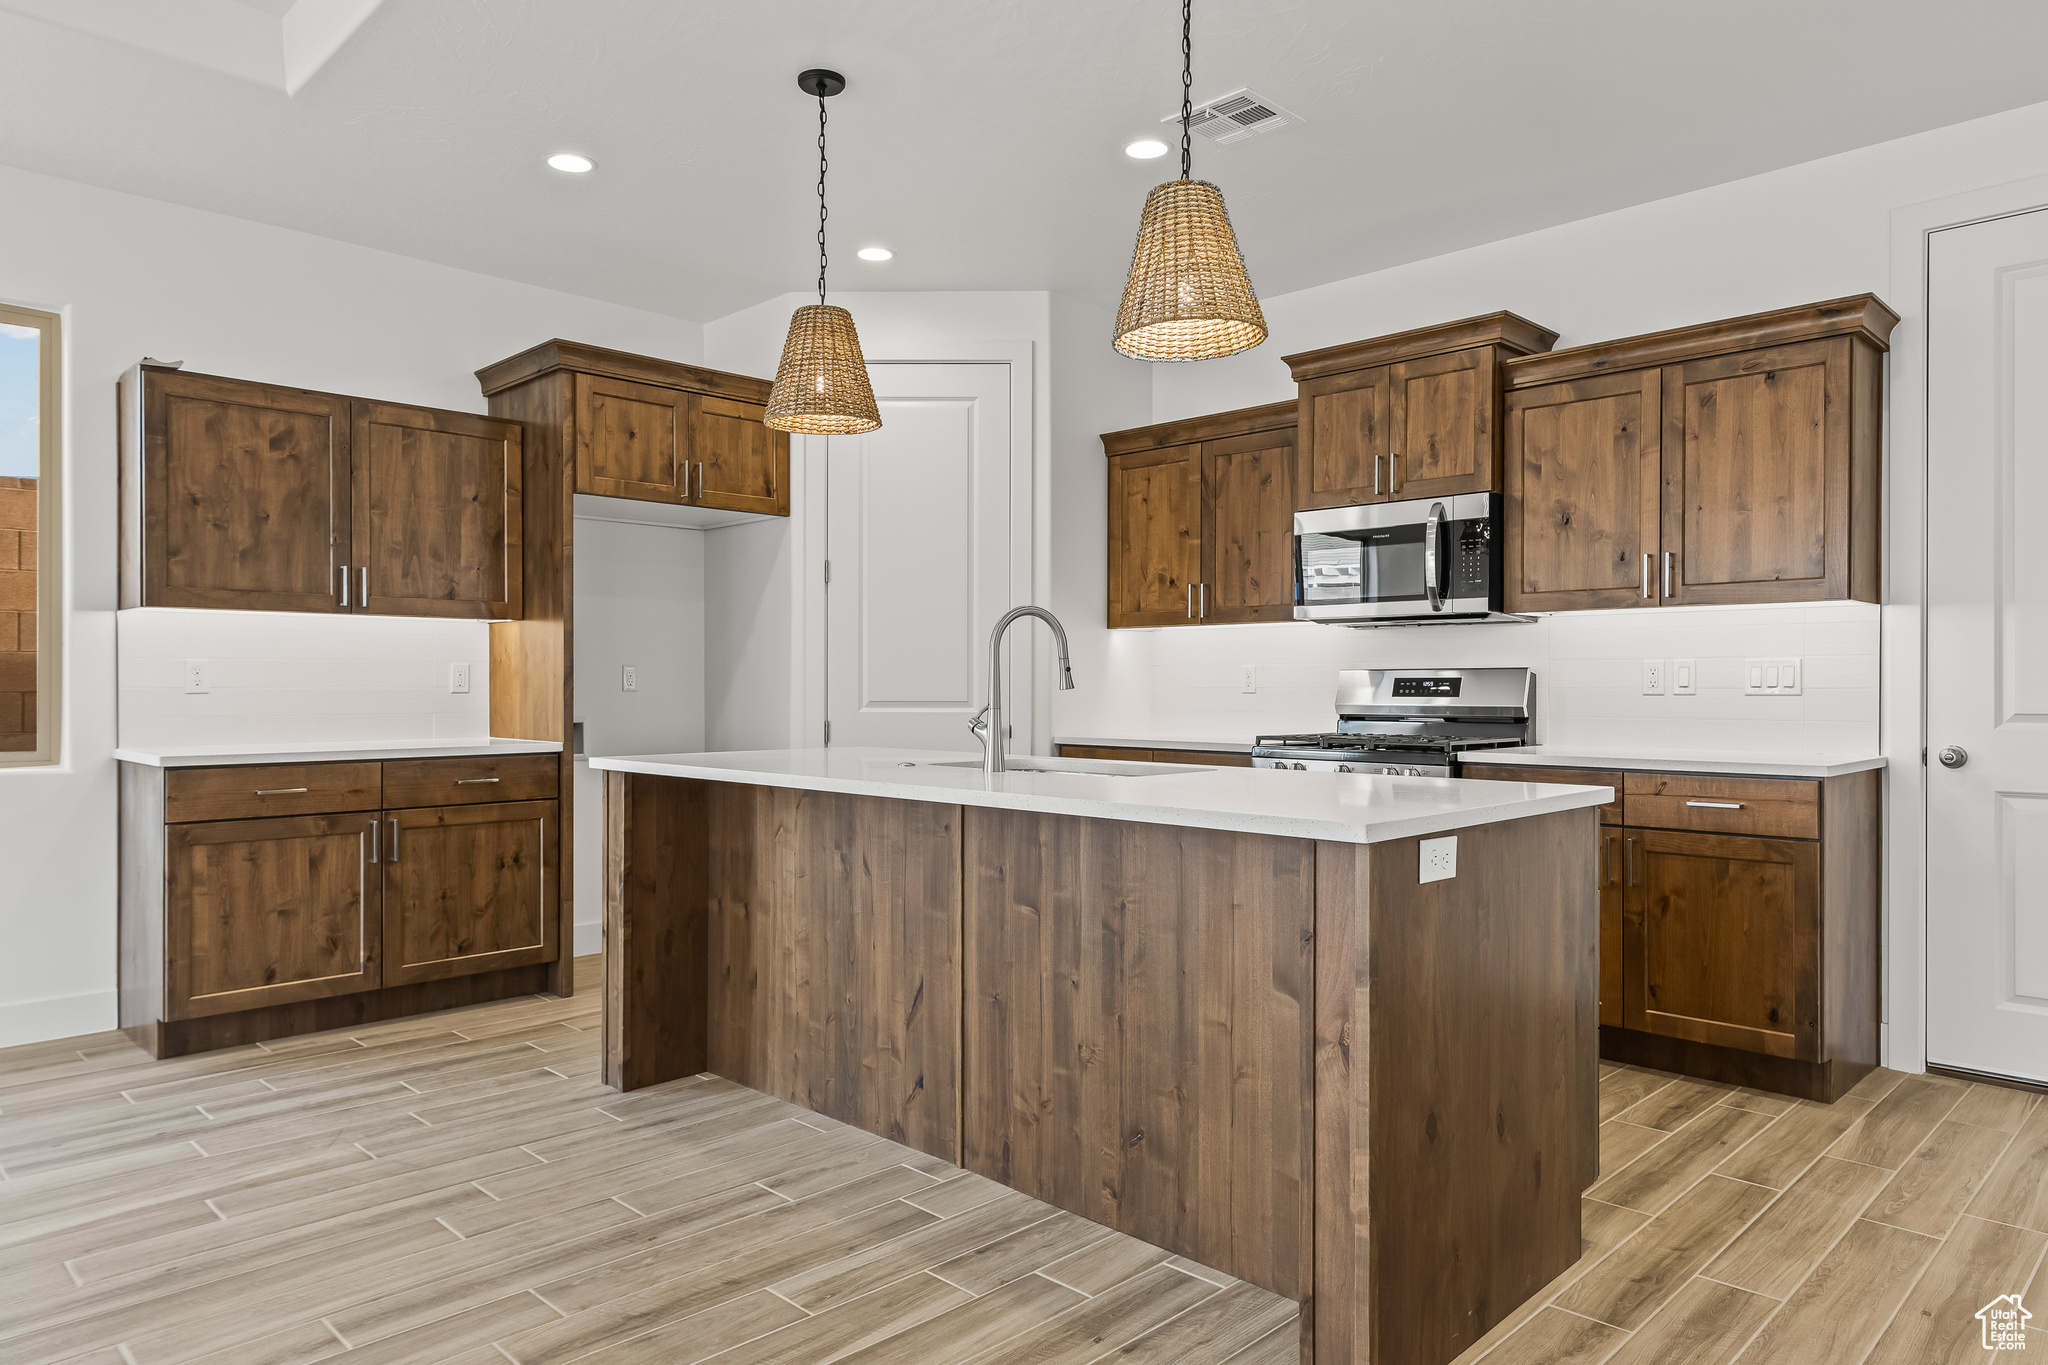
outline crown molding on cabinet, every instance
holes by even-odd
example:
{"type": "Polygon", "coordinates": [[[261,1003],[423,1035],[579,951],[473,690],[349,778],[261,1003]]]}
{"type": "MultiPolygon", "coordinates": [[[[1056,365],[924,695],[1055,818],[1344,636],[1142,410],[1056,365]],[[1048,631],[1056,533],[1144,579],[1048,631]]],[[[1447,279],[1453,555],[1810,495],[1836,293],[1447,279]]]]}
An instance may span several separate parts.
{"type": "Polygon", "coordinates": [[[487,397],[558,369],[706,394],[761,405],[767,403],[771,381],[554,338],[474,372],[487,397]]]}
{"type": "Polygon", "coordinates": [[[1859,335],[1883,352],[1900,316],[1874,294],[1867,293],[1826,301],[1506,360],[1503,366],[1507,388],[1516,389],[1605,373],[1616,373],[1840,335],[1859,335]]]}
{"type": "Polygon", "coordinates": [[[1498,346],[1518,355],[1547,351],[1559,334],[1511,312],[1501,311],[1404,332],[1357,341],[1282,357],[1297,382],[1421,357],[1481,346],[1498,346]]]}

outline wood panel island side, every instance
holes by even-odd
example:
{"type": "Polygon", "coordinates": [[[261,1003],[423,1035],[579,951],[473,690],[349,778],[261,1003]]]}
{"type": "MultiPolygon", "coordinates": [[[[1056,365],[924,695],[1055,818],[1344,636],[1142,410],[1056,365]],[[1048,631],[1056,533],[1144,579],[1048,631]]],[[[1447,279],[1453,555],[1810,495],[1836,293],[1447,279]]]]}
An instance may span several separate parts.
{"type": "Polygon", "coordinates": [[[989,777],[949,753],[837,749],[592,759],[606,773],[605,1052],[608,1082],[626,1090],[709,1071],[937,1157],[1302,1303],[1302,1359],[1325,1365],[1437,1365],[1450,1360],[1580,1256],[1579,1196],[1597,1175],[1597,811],[1609,788],[1180,767],[1121,777],[1132,765],[1061,759],[1064,772],[1016,771],[989,777]],[[1455,875],[1423,883],[1423,840],[1455,836],[1455,875]]]}

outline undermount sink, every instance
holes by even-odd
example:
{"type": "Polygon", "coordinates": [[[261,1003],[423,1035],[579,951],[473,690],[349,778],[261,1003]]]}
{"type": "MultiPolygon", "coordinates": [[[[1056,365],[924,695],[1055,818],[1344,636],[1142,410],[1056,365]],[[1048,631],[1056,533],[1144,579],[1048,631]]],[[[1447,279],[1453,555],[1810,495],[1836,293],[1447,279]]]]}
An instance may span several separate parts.
{"type": "MultiPolygon", "coordinates": [[[[1088,766],[1075,766],[1054,761],[1022,756],[1012,756],[1005,759],[1006,771],[1096,776],[1141,777],[1184,774],[1215,771],[1207,767],[1182,765],[1167,765],[1107,760],[1090,760],[1088,766]]],[[[926,765],[938,767],[980,769],[984,764],[979,760],[945,761],[926,765]]]]}

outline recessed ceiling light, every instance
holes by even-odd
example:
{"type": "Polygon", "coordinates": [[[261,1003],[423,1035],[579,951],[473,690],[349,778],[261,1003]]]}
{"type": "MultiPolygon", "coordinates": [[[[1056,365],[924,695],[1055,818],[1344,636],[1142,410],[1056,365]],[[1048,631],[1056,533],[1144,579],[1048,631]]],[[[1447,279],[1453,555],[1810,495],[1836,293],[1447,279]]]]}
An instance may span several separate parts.
{"type": "Polygon", "coordinates": [[[886,261],[892,258],[894,253],[888,248],[877,246],[870,246],[858,250],[857,254],[860,259],[875,262],[886,261]]]}
{"type": "Polygon", "coordinates": [[[585,173],[594,169],[594,162],[589,158],[578,154],[565,152],[552,155],[547,159],[547,164],[556,170],[571,173],[585,173]]]}
{"type": "Polygon", "coordinates": [[[1154,139],[1140,139],[1127,144],[1124,150],[1127,155],[1135,159],[1154,159],[1164,155],[1168,150],[1167,143],[1154,139]]]}

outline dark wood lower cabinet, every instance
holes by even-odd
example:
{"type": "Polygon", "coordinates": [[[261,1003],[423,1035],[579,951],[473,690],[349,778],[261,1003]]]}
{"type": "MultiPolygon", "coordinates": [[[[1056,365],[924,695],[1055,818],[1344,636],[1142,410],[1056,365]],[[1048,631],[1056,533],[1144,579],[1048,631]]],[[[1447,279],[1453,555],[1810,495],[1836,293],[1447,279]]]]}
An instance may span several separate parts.
{"type": "Polygon", "coordinates": [[[362,990],[380,985],[376,871],[371,859],[373,813],[230,821],[173,826],[166,839],[167,1017],[183,1019],[291,1003],[362,990]]]}
{"type": "MultiPolygon", "coordinates": [[[[122,763],[119,1024],[154,1054],[166,1057],[546,989],[549,964],[559,958],[559,803],[549,801],[376,810],[383,783],[378,763],[281,765],[171,770],[122,763]],[[373,807],[262,819],[265,801],[373,807]],[[248,818],[190,819],[200,812],[239,813],[248,818]]],[[[386,765],[424,782],[431,759],[386,765]]],[[[476,760],[449,759],[458,777],[476,760]]]]}
{"type": "Polygon", "coordinates": [[[1421,885],[1419,839],[1362,845],[607,772],[606,1066],[612,1084],[631,1089],[709,1070],[941,1156],[1053,1204],[1303,1302],[1304,1360],[1444,1365],[1581,1256],[1580,1192],[1597,1177],[1596,817],[1590,808],[1459,830],[1458,876],[1421,885]]]}
{"type": "Polygon", "coordinates": [[[1824,780],[1482,766],[1472,768],[1473,777],[1615,786],[1618,797],[1601,829],[1601,1056],[1831,1103],[1876,1066],[1878,1058],[1878,772],[1855,773],[1824,780]]]}
{"type": "Polygon", "coordinates": [[[383,984],[402,985],[551,961],[558,950],[555,883],[548,873],[558,864],[559,824],[555,802],[533,802],[404,810],[383,816],[388,837],[382,862],[383,984]]]}

